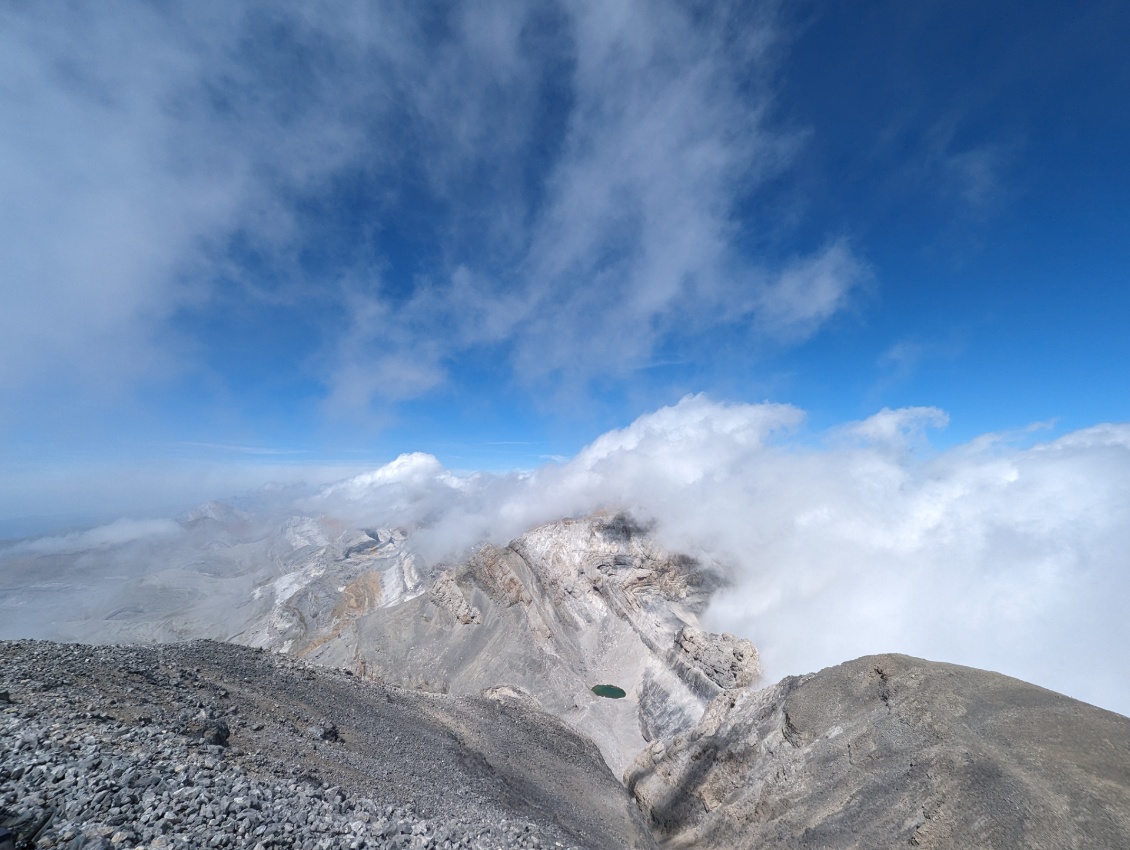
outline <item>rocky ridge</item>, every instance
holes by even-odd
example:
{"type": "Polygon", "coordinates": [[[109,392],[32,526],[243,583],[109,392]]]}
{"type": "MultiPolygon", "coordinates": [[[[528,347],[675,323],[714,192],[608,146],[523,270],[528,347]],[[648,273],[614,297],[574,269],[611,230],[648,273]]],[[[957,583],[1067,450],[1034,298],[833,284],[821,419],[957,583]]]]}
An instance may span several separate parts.
{"type": "Polygon", "coordinates": [[[716,698],[694,730],[651,745],[639,755],[627,776],[628,785],[667,846],[733,848],[831,848],[907,846],[926,848],[1130,848],[1130,719],[996,673],[895,655],[864,657],[805,677],[789,677],[771,688],[736,690],[716,698]]]}
{"type": "Polygon", "coordinates": [[[710,700],[726,690],[756,682],[761,672],[756,650],[749,641],[704,632],[697,618],[720,582],[718,569],[658,548],[644,529],[622,514],[563,521],[536,528],[504,547],[483,546],[465,563],[441,572],[420,595],[352,617],[347,628],[327,623],[294,639],[293,651],[320,663],[348,667],[383,680],[451,693],[476,694],[486,687],[502,684],[518,687],[531,694],[542,708],[594,739],[615,773],[620,774],[652,736],[690,729],[710,700]],[[598,683],[617,684],[628,693],[624,700],[600,699],[590,691],[598,683]]]}
{"type": "Polygon", "coordinates": [[[638,811],[590,743],[515,695],[468,698],[419,693],[373,683],[274,654],[209,642],[153,647],[96,647],[23,641],[0,643],[0,740],[0,822],[36,848],[178,847],[315,848],[649,848],[653,844],[638,811]]]}
{"type": "Polygon", "coordinates": [[[997,674],[895,655],[871,656],[758,690],[748,686],[723,692],[690,731],[650,742],[628,771],[626,788],[609,772],[596,747],[541,710],[526,691],[501,685],[482,697],[438,695],[390,687],[281,655],[210,642],[154,647],[93,647],[24,641],[0,644],[0,822],[21,837],[20,847],[59,848],[223,847],[258,848],[599,848],[710,847],[724,850],[885,847],[964,848],[1119,848],[1130,846],[1130,719],[997,674]]]}

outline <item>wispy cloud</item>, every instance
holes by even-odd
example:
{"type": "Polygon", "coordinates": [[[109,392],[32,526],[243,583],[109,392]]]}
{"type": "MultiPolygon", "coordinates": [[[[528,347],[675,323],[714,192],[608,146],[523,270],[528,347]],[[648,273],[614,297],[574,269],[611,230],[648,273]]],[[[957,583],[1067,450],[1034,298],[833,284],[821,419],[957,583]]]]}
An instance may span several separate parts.
{"type": "Polygon", "coordinates": [[[251,455],[274,456],[297,455],[309,454],[310,450],[298,449],[291,449],[275,447],[242,445],[202,442],[182,441],[176,445],[193,448],[213,449],[227,453],[251,455]]]}
{"type": "Polygon", "coordinates": [[[1010,172],[1023,145],[1018,139],[983,141],[975,145],[962,144],[959,138],[962,127],[958,116],[950,114],[934,125],[924,139],[923,159],[920,164],[923,177],[933,185],[938,196],[957,203],[968,214],[979,217],[995,212],[1016,188],[1010,186],[1010,172]]]}
{"type": "Polygon", "coordinates": [[[98,7],[16,5],[0,11],[0,61],[7,84],[0,92],[0,190],[6,199],[0,238],[8,248],[0,326],[0,385],[30,403],[42,381],[92,394],[200,367],[195,354],[211,342],[181,318],[208,315],[224,298],[264,303],[299,313],[325,312],[318,339],[281,368],[314,367],[332,410],[354,412],[426,394],[444,385],[467,352],[487,353],[502,379],[534,390],[624,378],[672,338],[694,338],[722,324],[746,323],[771,339],[801,341],[850,303],[862,267],[844,243],[792,263],[745,255],[735,246],[735,208],[788,163],[796,141],[767,121],[780,27],[771,2],[697,13],[677,2],[573,2],[535,6],[503,0],[443,11],[415,4],[322,6],[249,2],[98,7]]]}
{"type": "Polygon", "coordinates": [[[319,183],[367,150],[361,128],[369,114],[357,85],[338,87],[357,68],[355,39],[346,37],[348,16],[303,15],[298,6],[206,3],[153,5],[140,3],[103,7],[16,5],[0,10],[0,55],[6,84],[0,91],[0,192],[5,198],[0,237],[6,246],[4,308],[0,313],[0,386],[38,386],[46,378],[79,393],[85,385],[99,392],[177,368],[174,358],[187,352],[170,321],[178,310],[205,306],[223,276],[232,271],[226,247],[237,234],[284,259],[297,238],[295,216],[286,199],[319,183]],[[339,62],[343,77],[328,78],[325,71],[339,62]]]}
{"type": "Polygon", "coordinates": [[[92,549],[117,547],[140,541],[167,539],[177,536],[183,531],[176,522],[166,519],[140,520],[120,519],[106,525],[67,534],[35,538],[19,542],[0,552],[4,557],[27,554],[82,553],[92,549]]]}
{"type": "Polygon", "coordinates": [[[866,267],[857,259],[843,241],[837,241],[819,254],[790,264],[759,294],[756,304],[756,314],[759,324],[767,334],[791,341],[804,340],[814,334],[829,320],[847,307],[868,274],[866,267]]]}

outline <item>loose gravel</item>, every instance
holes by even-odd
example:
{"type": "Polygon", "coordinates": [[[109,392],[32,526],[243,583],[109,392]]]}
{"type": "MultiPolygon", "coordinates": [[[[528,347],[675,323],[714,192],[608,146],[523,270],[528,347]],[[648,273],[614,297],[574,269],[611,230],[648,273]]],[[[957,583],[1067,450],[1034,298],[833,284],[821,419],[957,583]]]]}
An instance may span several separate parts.
{"type": "MultiPolygon", "coordinates": [[[[604,824],[573,817],[552,788],[530,788],[495,754],[467,750],[476,733],[449,720],[471,710],[454,698],[412,693],[354,679],[339,671],[318,670],[286,657],[208,642],[159,647],[96,647],[23,641],[0,643],[0,819],[22,847],[104,850],[108,848],[302,848],[431,848],[435,849],[649,847],[650,837],[623,839],[621,823],[604,824]],[[332,711],[318,701],[318,695],[332,695],[332,711]]],[[[471,717],[498,718],[520,742],[523,734],[545,737],[545,728],[522,731],[527,709],[484,700],[472,700],[471,717]]],[[[596,748],[564,740],[574,761],[596,748]]]]}

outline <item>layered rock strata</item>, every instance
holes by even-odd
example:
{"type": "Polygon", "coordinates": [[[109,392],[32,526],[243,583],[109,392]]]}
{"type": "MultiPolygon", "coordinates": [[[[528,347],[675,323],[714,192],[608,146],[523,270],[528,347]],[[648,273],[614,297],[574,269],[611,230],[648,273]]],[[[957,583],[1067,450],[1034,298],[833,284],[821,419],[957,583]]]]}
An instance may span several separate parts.
{"type": "Polygon", "coordinates": [[[319,663],[347,667],[382,680],[451,693],[476,694],[488,686],[509,685],[530,693],[540,706],[595,740],[614,772],[621,773],[651,737],[687,730],[696,722],[711,699],[724,692],[757,681],[761,673],[756,650],[749,641],[704,632],[697,619],[719,582],[719,569],[658,548],[644,529],[622,515],[561,521],[532,530],[505,547],[483,546],[465,564],[446,570],[429,582],[427,592],[355,617],[346,629],[331,623],[293,639],[291,650],[319,663]],[[602,682],[625,689],[625,700],[602,699],[590,690],[602,682]]]}

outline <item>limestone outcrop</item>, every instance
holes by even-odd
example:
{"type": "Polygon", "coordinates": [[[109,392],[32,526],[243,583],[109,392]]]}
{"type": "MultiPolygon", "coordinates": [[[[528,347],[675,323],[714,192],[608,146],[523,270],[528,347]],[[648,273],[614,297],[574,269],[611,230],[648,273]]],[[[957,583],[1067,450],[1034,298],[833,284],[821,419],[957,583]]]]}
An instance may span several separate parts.
{"type": "Polygon", "coordinates": [[[681,667],[688,667],[705,677],[715,688],[703,684],[702,690],[714,697],[719,690],[728,690],[753,684],[760,679],[762,673],[758,653],[752,642],[726,633],[718,635],[688,625],[682,628],[676,636],[672,663],[681,667]]]}

